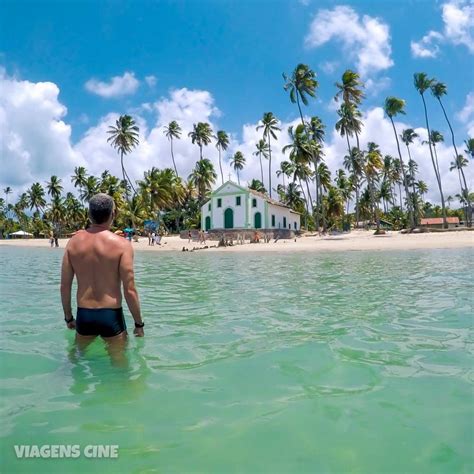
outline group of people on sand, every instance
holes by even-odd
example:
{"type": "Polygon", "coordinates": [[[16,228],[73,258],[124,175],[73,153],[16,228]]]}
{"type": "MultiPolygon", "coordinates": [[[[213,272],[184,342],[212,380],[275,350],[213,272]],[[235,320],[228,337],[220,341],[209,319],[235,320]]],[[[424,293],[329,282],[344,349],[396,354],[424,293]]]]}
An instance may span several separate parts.
{"type": "MultiPolygon", "coordinates": [[[[199,230],[198,233],[198,242],[201,244],[206,245],[206,232],[202,231],[204,230],[199,230]]],[[[191,243],[193,239],[192,232],[190,229],[188,232],[188,243],[191,243]]]]}
{"type": "Polygon", "coordinates": [[[59,244],[58,235],[52,231],[51,231],[49,235],[49,239],[50,245],[51,248],[55,247],[58,248],[59,246],[59,244]]]}
{"type": "Polygon", "coordinates": [[[161,245],[161,241],[163,236],[163,232],[161,231],[157,232],[153,231],[152,232],[148,232],[148,245],[151,246],[157,245],[161,245]]]}

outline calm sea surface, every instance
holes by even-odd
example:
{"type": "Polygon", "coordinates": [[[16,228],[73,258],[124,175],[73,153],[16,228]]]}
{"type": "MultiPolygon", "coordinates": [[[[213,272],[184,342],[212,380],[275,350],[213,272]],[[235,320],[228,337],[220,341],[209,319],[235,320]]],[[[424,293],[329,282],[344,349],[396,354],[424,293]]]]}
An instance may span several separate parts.
{"type": "MultiPolygon", "coordinates": [[[[136,257],[136,272],[146,324],[146,338],[131,340],[124,360],[114,365],[100,340],[91,345],[85,354],[79,354],[74,344],[74,333],[65,329],[58,291],[61,250],[46,249],[0,248],[0,389],[0,472],[125,473],[177,472],[250,473],[346,472],[363,473],[405,472],[442,473],[472,472],[474,468],[473,437],[473,278],[471,250],[454,250],[312,254],[139,253],[136,257]],[[14,444],[55,445],[119,445],[119,459],[15,459],[14,444]]],[[[127,326],[133,326],[127,310],[127,326]]]]}

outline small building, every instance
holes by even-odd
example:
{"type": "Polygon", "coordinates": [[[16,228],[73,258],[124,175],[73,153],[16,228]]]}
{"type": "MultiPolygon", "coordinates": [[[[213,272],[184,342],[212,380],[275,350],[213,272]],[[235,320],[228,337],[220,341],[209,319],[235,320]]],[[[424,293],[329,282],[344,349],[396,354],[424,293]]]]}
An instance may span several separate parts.
{"type": "MultiPolygon", "coordinates": [[[[433,218],[421,218],[420,226],[428,228],[436,228],[443,229],[444,221],[442,217],[437,217],[433,218]]],[[[460,222],[458,217],[447,217],[448,228],[455,228],[459,226],[460,222]]]]}
{"type": "Polygon", "coordinates": [[[267,230],[280,230],[300,231],[300,214],[282,203],[270,198],[264,194],[248,188],[243,187],[229,180],[213,192],[210,198],[201,208],[201,229],[208,231],[225,229],[250,230],[258,229],[267,230]]]}

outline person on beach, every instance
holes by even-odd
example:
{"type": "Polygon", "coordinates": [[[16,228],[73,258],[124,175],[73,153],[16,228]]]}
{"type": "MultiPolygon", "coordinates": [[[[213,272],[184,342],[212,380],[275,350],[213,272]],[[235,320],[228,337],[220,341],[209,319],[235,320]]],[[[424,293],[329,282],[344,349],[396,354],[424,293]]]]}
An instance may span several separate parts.
{"type": "Polygon", "coordinates": [[[114,201],[110,196],[100,193],[92,197],[89,203],[89,217],[92,225],[86,230],[80,230],[72,237],[66,247],[62,264],[60,290],[65,322],[68,328],[76,330],[76,340],[83,348],[100,335],[106,342],[123,347],[128,336],[122,308],[122,285],[125,299],[135,323],[134,335],[144,336],[144,324],[141,314],[139,298],[135,285],[133,263],[134,258],[132,244],[109,230],[114,218],[115,210],[114,201]],[[74,320],[71,305],[71,291],[74,275],[77,279],[77,316],[74,320]]]}
{"type": "Polygon", "coordinates": [[[51,230],[49,235],[50,239],[50,247],[53,248],[54,244],[54,236],[52,231],[51,230]]]}
{"type": "Polygon", "coordinates": [[[154,246],[155,244],[156,236],[155,232],[152,232],[151,237],[151,245],[154,246]]]}
{"type": "Polygon", "coordinates": [[[192,234],[190,229],[188,232],[188,243],[191,243],[192,239],[192,234]]]}

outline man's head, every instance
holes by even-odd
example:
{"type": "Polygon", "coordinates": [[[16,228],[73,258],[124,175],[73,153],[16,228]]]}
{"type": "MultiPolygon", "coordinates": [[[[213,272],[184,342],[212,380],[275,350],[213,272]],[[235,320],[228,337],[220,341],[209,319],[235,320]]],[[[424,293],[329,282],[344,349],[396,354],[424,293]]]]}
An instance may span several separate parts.
{"type": "Polygon", "coordinates": [[[114,205],[114,201],[112,197],[106,194],[102,193],[98,193],[91,198],[89,202],[89,217],[93,224],[110,224],[113,219],[114,205]]]}

